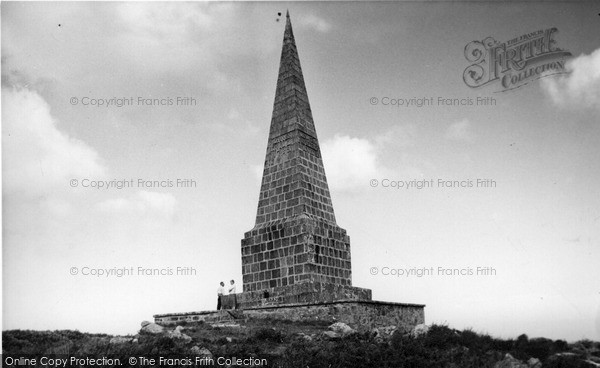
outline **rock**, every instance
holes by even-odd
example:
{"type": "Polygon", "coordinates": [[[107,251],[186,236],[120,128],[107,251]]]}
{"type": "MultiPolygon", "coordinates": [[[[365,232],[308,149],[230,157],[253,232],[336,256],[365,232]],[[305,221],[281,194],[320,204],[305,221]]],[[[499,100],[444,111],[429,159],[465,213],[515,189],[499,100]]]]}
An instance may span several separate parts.
{"type": "Polygon", "coordinates": [[[200,352],[200,347],[198,346],[193,346],[190,350],[191,353],[194,354],[199,354],[200,352]]]}
{"type": "Polygon", "coordinates": [[[313,337],[311,335],[307,335],[303,333],[298,333],[298,337],[299,337],[304,340],[307,341],[313,341],[313,337]]]}
{"type": "Polygon", "coordinates": [[[142,320],[141,325],[142,328],[150,324],[150,322],[148,321],[143,321],[142,320]]]}
{"type": "Polygon", "coordinates": [[[277,346],[271,349],[266,350],[265,353],[271,356],[275,356],[280,357],[284,355],[287,349],[285,346],[280,346],[277,346]]]}
{"type": "Polygon", "coordinates": [[[188,343],[192,341],[192,338],[189,336],[185,334],[182,334],[181,337],[181,339],[183,339],[185,343],[188,343]]]}
{"type": "Polygon", "coordinates": [[[413,336],[417,337],[425,334],[428,333],[430,327],[424,324],[417,324],[413,329],[411,333],[413,336]]]}
{"type": "Polygon", "coordinates": [[[337,322],[329,326],[330,330],[336,333],[345,335],[350,334],[355,332],[356,331],[346,324],[341,322],[337,322]]]}
{"type": "Polygon", "coordinates": [[[340,334],[333,331],[326,331],[322,333],[324,336],[330,339],[338,339],[342,336],[340,334]]]}
{"type": "Polygon", "coordinates": [[[527,363],[530,368],[541,368],[542,366],[542,364],[540,360],[532,357],[527,362],[527,363]]]}
{"type": "Polygon", "coordinates": [[[231,337],[226,337],[226,341],[230,343],[234,341],[233,340],[231,337]]]}
{"type": "Polygon", "coordinates": [[[154,334],[158,334],[163,332],[164,331],[164,327],[161,326],[154,323],[150,323],[142,327],[141,331],[154,334]]]}
{"type": "Polygon", "coordinates": [[[385,327],[379,328],[379,331],[383,333],[388,335],[392,335],[398,328],[399,327],[391,325],[385,327]]]}
{"type": "Polygon", "coordinates": [[[209,357],[213,357],[213,354],[206,348],[201,348],[199,354],[199,355],[209,357]]]}
{"type": "Polygon", "coordinates": [[[136,338],[132,340],[132,343],[138,343],[138,339],[136,338]]]}
{"type": "Polygon", "coordinates": [[[128,343],[133,341],[133,338],[122,337],[120,336],[115,336],[110,339],[109,344],[119,344],[128,343]]]}
{"type": "Polygon", "coordinates": [[[190,342],[192,339],[191,337],[187,335],[180,332],[177,329],[173,331],[168,331],[166,335],[170,338],[173,339],[177,339],[182,340],[186,343],[190,342]]]}
{"type": "Polygon", "coordinates": [[[233,323],[210,323],[211,327],[216,328],[239,328],[243,327],[239,324],[233,323]]]}
{"type": "Polygon", "coordinates": [[[213,356],[211,352],[208,349],[204,348],[200,348],[199,346],[195,346],[191,348],[191,353],[193,353],[193,354],[205,357],[209,357],[212,358],[213,356]]]}
{"type": "Polygon", "coordinates": [[[528,365],[513,357],[508,353],[507,353],[502,361],[497,362],[494,366],[494,368],[529,368],[529,366],[528,365]]]}
{"type": "Polygon", "coordinates": [[[381,340],[391,338],[394,333],[398,328],[392,325],[390,326],[376,328],[371,331],[375,334],[375,338],[381,340]]]}
{"type": "Polygon", "coordinates": [[[184,328],[183,326],[177,326],[175,329],[175,331],[179,332],[180,334],[184,328]]]}
{"type": "Polygon", "coordinates": [[[557,353],[548,358],[547,362],[551,364],[550,365],[558,367],[569,367],[592,368],[596,368],[600,367],[600,363],[595,362],[589,359],[584,358],[580,355],[570,352],[563,352],[561,353],[557,353]]]}

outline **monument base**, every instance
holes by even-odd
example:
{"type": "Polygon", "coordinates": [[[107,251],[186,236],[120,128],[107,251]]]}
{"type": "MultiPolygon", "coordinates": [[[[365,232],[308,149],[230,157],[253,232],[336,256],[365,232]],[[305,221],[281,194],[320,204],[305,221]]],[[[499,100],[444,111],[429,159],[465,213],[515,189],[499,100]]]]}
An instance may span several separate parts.
{"type": "Polygon", "coordinates": [[[270,306],[253,307],[244,309],[165,314],[154,315],[155,323],[165,326],[173,326],[183,322],[190,323],[200,322],[211,323],[231,323],[250,320],[322,321],[330,323],[342,322],[359,331],[366,331],[378,327],[395,326],[402,331],[409,331],[417,325],[424,323],[424,305],[416,304],[396,303],[366,300],[344,300],[337,301],[313,303],[281,304],[270,306]]]}
{"type": "Polygon", "coordinates": [[[162,314],[154,316],[155,323],[165,326],[174,325],[184,322],[191,323],[197,322],[214,323],[233,323],[242,321],[263,319],[268,320],[342,322],[359,331],[369,330],[379,327],[395,326],[402,330],[411,330],[416,325],[424,323],[424,309],[425,305],[376,301],[371,300],[371,290],[352,286],[315,282],[306,282],[286,286],[270,288],[260,291],[251,291],[222,297],[223,310],[184,313],[162,314]]]}
{"type": "Polygon", "coordinates": [[[285,286],[269,288],[258,291],[248,291],[238,294],[225,296],[222,300],[225,306],[224,309],[228,307],[232,310],[234,305],[239,309],[296,304],[315,304],[328,302],[353,300],[354,301],[371,301],[371,290],[369,289],[337,284],[316,282],[304,282],[285,286]]]}

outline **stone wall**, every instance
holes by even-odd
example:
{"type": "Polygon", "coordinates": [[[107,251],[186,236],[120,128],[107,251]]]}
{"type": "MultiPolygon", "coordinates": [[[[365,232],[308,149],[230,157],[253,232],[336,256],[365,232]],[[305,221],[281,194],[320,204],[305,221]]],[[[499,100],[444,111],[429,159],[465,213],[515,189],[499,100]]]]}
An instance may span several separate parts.
{"type": "Polygon", "coordinates": [[[424,323],[424,305],[393,303],[370,301],[349,301],[347,302],[336,302],[313,305],[300,305],[285,307],[267,307],[244,310],[244,316],[253,319],[276,319],[298,321],[308,321],[315,320],[331,322],[343,322],[360,331],[369,330],[378,327],[383,327],[393,325],[404,331],[409,331],[417,325],[424,323]]]}
{"type": "Polygon", "coordinates": [[[359,331],[364,331],[379,327],[396,326],[402,331],[409,331],[417,325],[424,323],[424,305],[397,303],[390,303],[374,301],[339,301],[316,304],[304,304],[268,307],[260,307],[234,311],[218,311],[155,315],[155,323],[165,326],[186,322],[226,323],[251,319],[276,320],[307,321],[343,322],[359,331]]]}
{"type": "Polygon", "coordinates": [[[181,324],[182,322],[191,323],[205,322],[208,323],[231,322],[235,320],[235,316],[239,315],[234,312],[222,310],[220,311],[200,311],[196,312],[180,313],[158,314],[153,316],[155,323],[163,326],[167,326],[181,324]]]}
{"type": "Polygon", "coordinates": [[[238,307],[243,309],[247,308],[293,304],[320,303],[338,301],[356,300],[371,301],[371,290],[357,287],[316,282],[306,282],[282,287],[270,288],[259,291],[253,291],[236,294],[237,302],[238,307]]]}

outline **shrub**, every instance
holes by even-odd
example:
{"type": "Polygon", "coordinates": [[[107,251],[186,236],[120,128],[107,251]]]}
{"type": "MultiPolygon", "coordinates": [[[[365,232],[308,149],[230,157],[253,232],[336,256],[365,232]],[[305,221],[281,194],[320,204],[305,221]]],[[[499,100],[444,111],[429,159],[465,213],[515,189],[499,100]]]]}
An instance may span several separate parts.
{"type": "Polygon", "coordinates": [[[281,333],[281,332],[271,328],[260,328],[253,334],[253,338],[260,341],[264,341],[281,342],[283,341],[283,337],[281,333]]]}
{"type": "Polygon", "coordinates": [[[583,368],[588,367],[586,363],[582,362],[580,358],[574,355],[556,355],[549,358],[543,365],[544,368],[583,368]]]}
{"type": "Polygon", "coordinates": [[[553,346],[554,344],[552,340],[544,338],[537,338],[529,340],[529,341],[525,349],[525,353],[532,357],[538,358],[543,361],[547,359],[553,352],[553,346]]]}
{"type": "Polygon", "coordinates": [[[430,348],[447,349],[453,346],[458,345],[459,339],[459,335],[455,330],[451,329],[447,326],[443,325],[432,325],[427,333],[424,337],[425,346],[430,348]]]}
{"type": "Polygon", "coordinates": [[[553,351],[556,353],[561,352],[568,351],[569,347],[567,342],[563,340],[555,340],[553,344],[553,351]]]}

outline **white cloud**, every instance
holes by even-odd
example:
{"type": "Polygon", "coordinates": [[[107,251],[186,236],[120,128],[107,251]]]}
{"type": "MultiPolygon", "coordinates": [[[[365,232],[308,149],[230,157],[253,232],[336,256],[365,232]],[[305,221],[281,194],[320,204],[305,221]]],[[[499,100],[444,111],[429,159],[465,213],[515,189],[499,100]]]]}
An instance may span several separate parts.
{"type": "MultiPolygon", "coordinates": [[[[423,178],[425,169],[431,170],[433,165],[418,154],[412,154],[407,151],[410,147],[414,147],[418,128],[412,124],[394,127],[382,134],[369,138],[353,137],[346,135],[336,135],[330,139],[320,142],[320,146],[328,184],[331,190],[350,192],[356,192],[370,189],[369,180],[374,179],[392,178],[397,179],[402,178],[407,179],[423,178]],[[384,165],[384,153],[388,162],[394,162],[394,166],[384,165]]],[[[251,170],[259,183],[263,174],[263,165],[252,165],[251,170]]]]}
{"type": "Polygon", "coordinates": [[[548,77],[541,80],[541,87],[557,106],[564,108],[570,107],[575,108],[583,107],[600,109],[600,48],[588,55],[583,54],[567,62],[566,67],[570,74],[548,77]]]}
{"type": "Polygon", "coordinates": [[[236,120],[241,118],[242,117],[238,110],[234,108],[232,108],[227,115],[227,118],[230,120],[236,120]]]}
{"type": "Polygon", "coordinates": [[[379,146],[390,144],[394,145],[396,147],[409,147],[413,145],[417,134],[417,128],[415,124],[406,124],[404,125],[397,125],[392,128],[379,136],[375,137],[375,143],[379,146]]]}
{"type": "Polygon", "coordinates": [[[243,132],[243,134],[256,134],[261,130],[258,126],[251,121],[246,119],[241,115],[237,109],[231,108],[227,114],[227,118],[231,122],[217,123],[216,127],[233,133],[238,133],[243,132]]]}
{"type": "Polygon", "coordinates": [[[322,143],[321,148],[324,163],[329,185],[332,189],[345,190],[349,190],[362,187],[367,188],[370,179],[386,176],[389,171],[380,164],[378,154],[377,145],[366,139],[337,135],[333,138],[322,143]]]}
{"type": "Polygon", "coordinates": [[[256,44],[252,42],[258,37],[250,32],[243,33],[235,32],[239,22],[237,7],[229,3],[200,3],[196,2],[182,3],[156,2],[151,3],[128,2],[116,4],[117,18],[125,30],[111,40],[117,45],[116,49],[136,70],[177,75],[193,73],[201,77],[208,88],[221,91],[234,91],[240,88],[235,77],[230,74],[225,64],[231,58],[241,55],[256,55],[256,44]]]}
{"type": "Polygon", "coordinates": [[[454,123],[449,126],[446,131],[445,137],[450,140],[465,142],[474,142],[475,136],[472,130],[471,125],[467,118],[462,120],[454,123]]]}
{"type": "Polygon", "coordinates": [[[90,177],[99,177],[103,175],[105,170],[101,163],[96,151],[83,142],[73,138],[58,130],[55,119],[51,116],[49,106],[43,98],[35,92],[22,88],[2,88],[2,95],[2,130],[4,191],[11,193],[20,193],[30,198],[34,198],[38,196],[55,194],[57,190],[69,189],[69,180],[73,178],[90,177]]]}
{"type": "MultiPolygon", "coordinates": [[[[214,53],[211,47],[209,27],[213,26],[213,20],[205,6],[195,3],[132,3],[119,3],[116,7],[117,19],[121,21],[124,27],[124,31],[116,41],[120,54],[130,59],[131,63],[142,69],[147,69],[152,72],[179,71],[187,71],[199,66],[207,67],[213,63],[214,53]]],[[[225,78],[217,73],[215,78],[225,78]]],[[[213,67],[212,73],[216,72],[213,67]]]]}
{"type": "Polygon", "coordinates": [[[299,24],[304,27],[311,28],[319,32],[323,33],[327,33],[332,29],[332,25],[324,19],[314,15],[315,14],[310,14],[307,16],[299,19],[299,24]]]}
{"type": "Polygon", "coordinates": [[[143,34],[151,34],[170,37],[175,36],[183,37],[187,32],[188,25],[192,25],[203,29],[207,29],[214,25],[214,19],[209,15],[204,6],[193,3],[165,3],[149,4],[132,2],[119,4],[117,9],[120,17],[131,26],[134,31],[143,34]]]}
{"type": "MultiPolygon", "coordinates": [[[[332,138],[321,143],[322,158],[324,165],[329,187],[333,190],[351,191],[360,188],[367,188],[370,179],[379,177],[386,174],[390,171],[379,164],[378,151],[378,144],[362,138],[356,138],[337,135],[332,138]]],[[[261,181],[263,173],[263,164],[252,166],[252,171],[259,182],[261,181]]]]}
{"type": "Polygon", "coordinates": [[[106,200],[97,204],[97,208],[103,211],[111,213],[129,213],[133,212],[149,214],[161,214],[167,217],[171,217],[174,212],[176,204],[176,198],[170,193],[164,193],[141,190],[134,195],[128,198],[116,198],[106,200]]]}
{"type": "Polygon", "coordinates": [[[258,180],[259,183],[261,183],[264,169],[264,164],[259,164],[261,165],[253,165],[251,166],[251,170],[254,174],[254,175],[258,180]]]}

